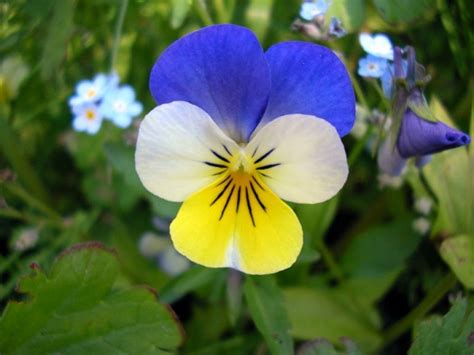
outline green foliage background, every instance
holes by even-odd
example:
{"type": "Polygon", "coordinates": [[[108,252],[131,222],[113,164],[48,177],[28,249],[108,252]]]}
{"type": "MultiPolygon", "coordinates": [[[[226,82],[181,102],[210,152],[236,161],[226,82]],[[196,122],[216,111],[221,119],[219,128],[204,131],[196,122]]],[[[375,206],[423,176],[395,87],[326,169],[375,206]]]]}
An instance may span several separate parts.
{"type": "MultiPolygon", "coordinates": [[[[71,296],[66,286],[80,282],[68,276],[67,268],[91,271],[90,289],[106,287],[98,298],[118,303],[117,294],[128,293],[123,305],[132,318],[130,303],[147,303],[158,327],[170,333],[169,339],[153,328],[133,329],[118,347],[123,353],[246,354],[304,354],[406,354],[416,336],[409,354],[435,354],[450,350],[473,353],[472,290],[474,286],[474,148],[470,147],[439,154],[421,174],[411,168],[401,189],[378,189],[376,162],[364,148],[366,142],[350,136],[344,139],[351,167],[349,181],[339,195],[324,204],[294,206],[305,231],[305,247],[295,266],[274,276],[249,277],[224,269],[208,269],[195,265],[180,275],[171,277],[139,253],[138,240],[144,232],[154,230],[152,218],[172,219],[179,206],[156,198],[144,190],[135,172],[133,139],[137,126],[124,131],[105,123],[98,135],[90,136],[72,131],[68,101],[78,81],[115,68],[123,82],[133,85],[147,112],[155,106],[148,90],[148,74],[156,58],[170,43],[189,32],[209,24],[229,22],[247,26],[255,32],[265,48],[281,40],[311,40],[290,29],[302,3],[298,0],[129,0],[120,38],[116,37],[116,23],[124,0],[13,0],[0,3],[0,307],[7,307],[0,321],[0,354],[30,353],[35,343],[21,323],[30,321],[40,329],[48,308],[35,306],[42,291],[47,299],[74,297],[79,303],[88,291],[71,296]],[[416,197],[430,195],[435,202],[430,235],[420,236],[411,226],[417,215],[412,206],[416,197]],[[23,252],[14,248],[15,242],[27,228],[40,232],[35,248],[23,252]],[[117,257],[94,244],[54,261],[56,256],[67,247],[94,239],[115,250],[117,257]],[[131,285],[148,285],[157,291],[159,301],[171,305],[179,319],[179,325],[152,294],[142,293],[131,285]],[[446,313],[450,309],[449,294],[462,293],[448,316],[418,323],[430,313],[446,313]],[[13,342],[16,328],[30,343],[13,342]],[[149,342],[146,351],[136,346],[139,336],[149,342]],[[22,275],[30,275],[34,281],[22,281],[19,291],[14,290],[22,275]],[[153,347],[153,336],[168,345],[153,347]],[[181,344],[181,324],[187,336],[181,344]],[[96,272],[109,264],[109,273],[96,272]],[[90,252],[97,264],[88,265],[90,252]],[[7,66],[8,57],[19,65],[7,66]]],[[[328,15],[340,17],[349,33],[345,38],[323,43],[341,53],[358,91],[358,101],[371,109],[387,110],[372,82],[356,77],[358,59],[364,55],[357,38],[359,31],[387,33],[398,46],[412,45],[433,79],[426,92],[435,116],[474,134],[473,104],[474,20],[469,0],[333,0],[328,15]]],[[[79,351],[96,335],[78,330],[80,334],[60,344],[47,337],[38,353],[79,351]]],[[[96,303],[83,301],[84,314],[98,312],[96,303]]],[[[69,328],[49,319],[45,330],[69,328]]],[[[93,349],[98,353],[117,353],[117,348],[102,347],[93,349]]],[[[112,335],[117,320],[111,316],[110,327],[100,328],[112,335]]],[[[151,321],[144,315],[134,315],[137,325],[151,321]]]]}

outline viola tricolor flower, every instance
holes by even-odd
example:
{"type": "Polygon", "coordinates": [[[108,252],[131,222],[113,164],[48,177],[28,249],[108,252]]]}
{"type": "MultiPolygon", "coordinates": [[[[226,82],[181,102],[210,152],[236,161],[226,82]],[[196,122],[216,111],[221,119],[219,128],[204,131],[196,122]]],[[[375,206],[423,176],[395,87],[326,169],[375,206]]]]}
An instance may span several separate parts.
{"type": "Polygon", "coordinates": [[[129,126],[133,118],[139,115],[142,111],[142,105],[135,100],[135,92],[130,86],[126,85],[119,87],[119,76],[114,73],[109,75],[101,74],[96,75],[93,80],[83,80],[77,85],[75,95],[69,99],[69,105],[74,116],[73,123],[73,128],[78,131],[82,131],[90,134],[94,134],[98,132],[102,124],[103,118],[110,120],[119,127],[124,128],[129,126]]]}
{"type": "Polygon", "coordinates": [[[388,63],[386,59],[373,56],[374,55],[368,55],[368,56],[359,60],[359,64],[358,73],[360,76],[367,77],[380,78],[386,72],[388,63]]]}
{"type": "Polygon", "coordinates": [[[441,122],[432,116],[423,93],[423,87],[428,81],[428,77],[424,73],[424,68],[416,62],[415,53],[413,47],[407,47],[404,52],[407,56],[406,62],[402,56],[402,49],[395,47],[395,56],[393,66],[395,87],[393,107],[394,119],[400,123],[394,126],[395,132],[390,132],[387,138],[379,150],[378,159],[379,167],[386,173],[393,175],[398,175],[402,173],[408,159],[415,158],[416,167],[421,167],[429,162],[432,154],[469,144],[471,139],[468,135],[441,122]]]}
{"type": "Polygon", "coordinates": [[[140,127],[135,155],[137,172],[144,186],[154,194],[170,201],[184,202],[170,227],[170,235],[177,251],[196,263],[211,267],[230,267],[251,274],[268,274],[287,268],[294,263],[302,247],[302,228],[294,212],[282,199],[298,203],[318,203],[331,198],[343,187],[348,175],[347,157],[340,137],[350,132],[355,116],[355,99],[349,76],[343,64],[331,50],[321,46],[304,42],[285,42],[276,44],[264,53],[254,34],[243,27],[232,25],[215,25],[191,33],[172,44],[158,59],[150,74],[150,90],[158,106],[146,116],[140,127]]]}
{"type": "Polygon", "coordinates": [[[127,85],[108,91],[105,95],[101,104],[100,108],[103,115],[113,121],[118,127],[127,128],[131,123],[134,117],[138,116],[143,111],[143,105],[135,100],[135,93],[132,87],[127,85]]]}

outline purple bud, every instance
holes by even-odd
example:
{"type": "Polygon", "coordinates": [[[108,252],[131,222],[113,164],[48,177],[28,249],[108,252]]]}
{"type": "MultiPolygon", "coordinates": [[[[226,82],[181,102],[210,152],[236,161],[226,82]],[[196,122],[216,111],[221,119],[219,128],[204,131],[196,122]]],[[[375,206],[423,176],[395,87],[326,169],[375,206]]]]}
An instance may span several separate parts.
{"type": "Polygon", "coordinates": [[[471,139],[467,134],[450,127],[441,122],[434,122],[425,120],[419,117],[412,111],[408,109],[405,113],[402,120],[397,142],[398,152],[402,158],[407,158],[417,156],[422,156],[436,153],[445,150],[465,145],[469,143],[471,139]]]}

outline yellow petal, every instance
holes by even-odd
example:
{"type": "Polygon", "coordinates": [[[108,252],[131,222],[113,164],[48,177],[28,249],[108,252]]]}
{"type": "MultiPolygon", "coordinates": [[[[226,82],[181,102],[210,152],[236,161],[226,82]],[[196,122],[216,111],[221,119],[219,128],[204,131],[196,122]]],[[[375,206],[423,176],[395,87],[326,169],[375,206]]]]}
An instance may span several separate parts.
{"type": "Polygon", "coordinates": [[[257,177],[240,171],[229,174],[192,195],[184,202],[176,218],[171,225],[171,237],[176,249],[192,261],[210,267],[231,267],[250,274],[264,274],[273,273],[290,267],[295,261],[302,247],[302,231],[300,223],[291,208],[278,197],[257,177]]]}

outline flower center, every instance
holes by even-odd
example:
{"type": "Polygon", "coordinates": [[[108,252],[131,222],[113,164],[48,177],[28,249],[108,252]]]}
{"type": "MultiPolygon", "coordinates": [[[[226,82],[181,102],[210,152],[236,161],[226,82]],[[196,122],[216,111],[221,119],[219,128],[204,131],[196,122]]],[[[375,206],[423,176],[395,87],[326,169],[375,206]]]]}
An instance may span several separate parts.
{"type": "Polygon", "coordinates": [[[276,148],[272,148],[266,151],[260,152],[258,146],[251,155],[247,154],[245,146],[241,147],[238,151],[232,152],[224,145],[222,151],[210,150],[215,158],[211,161],[202,162],[216,170],[211,174],[221,180],[216,186],[216,196],[210,204],[212,206],[222,199],[220,216],[219,220],[221,220],[226,212],[230,201],[235,200],[235,213],[239,214],[241,204],[243,204],[252,221],[253,226],[255,227],[254,213],[256,208],[262,209],[266,213],[266,207],[259,195],[264,192],[266,188],[261,177],[271,178],[272,169],[281,165],[280,162],[271,162],[271,156],[276,148]]]}
{"type": "Polygon", "coordinates": [[[87,111],[86,109],[85,115],[86,119],[90,121],[94,120],[96,117],[95,111],[90,109],[88,109],[87,111]]]}
{"type": "Polygon", "coordinates": [[[126,105],[122,100],[118,100],[114,102],[114,108],[117,112],[121,113],[125,111],[126,107],[126,105]]]}
{"type": "Polygon", "coordinates": [[[92,98],[96,96],[96,90],[93,88],[91,88],[87,90],[86,94],[87,98],[91,99],[92,98]]]}

